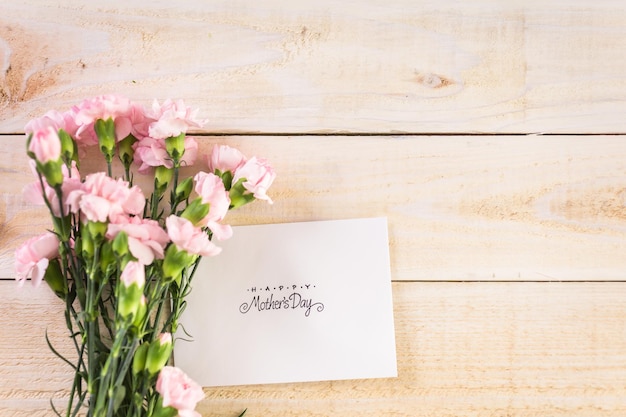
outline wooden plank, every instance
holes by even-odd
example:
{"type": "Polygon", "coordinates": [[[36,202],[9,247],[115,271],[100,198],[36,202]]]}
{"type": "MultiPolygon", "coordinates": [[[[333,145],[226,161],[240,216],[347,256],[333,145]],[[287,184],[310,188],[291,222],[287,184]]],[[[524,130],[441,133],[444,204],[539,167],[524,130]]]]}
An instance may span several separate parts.
{"type": "MultiPolygon", "coordinates": [[[[268,385],[205,389],[208,398],[199,405],[203,416],[235,416],[246,407],[250,417],[269,415],[302,416],[374,416],[387,415],[410,416],[564,416],[623,416],[626,412],[626,305],[626,283],[395,283],[393,287],[399,378],[391,379],[268,385]]],[[[18,291],[12,282],[0,282],[0,327],[4,330],[0,342],[0,414],[17,416],[49,416],[48,398],[61,399],[67,392],[70,380],[69,371],[49,351],[43,338],[46,328],[58,349],[68,351],[63,329],[62,307],[48,289],[25,287],[18,291]]]]}
{"type": "Polygon", "coordinates": [[[285,0],[249,1],[169,2],[111,0],[105,5],[97,2],[32,0],[3,3],[0,21],[0,133],[20,133],[28,120],[52,108],[64,109],[94,95],[115,91],[147,103],[154,98],[183,97],[211,119],[208,132],[546,132],[599,133],[626,132],[626,42],[626,11],[622,1],[543,1],[507,2],[488,0],[467,2],[420,0],[371,0],[355,2],[320,0],[314,3],[285,0]]]}
{"type": "MultiPolygon", "coordinates": [[[[204,137],[200,139],[201,152],[209,152],[214,143],[225,143],[240,148],[246,154],[264,155],[271,160],[279,174],[271,192],[275,202],[273,206],[257,203],[231,214],[232,225],[382,216],[388,216],[393,280],[623,280],[626,276],[626,258],[622,255],[626,240],[626,141],[620,136],[532,137],[399,137],[204,137]]],[[[1,188],[0,278],[12,278],[13,251],[21,242],[51,226],[44,210],[24,204],[20,195],[22,187],[32,180],[24,153],[24,137],[0,137],[3,182],[1,188]]]]}

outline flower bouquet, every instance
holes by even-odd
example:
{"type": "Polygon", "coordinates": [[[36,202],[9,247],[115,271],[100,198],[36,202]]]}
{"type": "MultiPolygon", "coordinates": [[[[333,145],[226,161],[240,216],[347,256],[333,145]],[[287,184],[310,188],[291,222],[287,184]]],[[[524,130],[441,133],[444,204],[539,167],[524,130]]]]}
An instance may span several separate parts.
{"type": "Polygon", "coordinates": [[[215,256],[222,250],[215,242],[230,238],[233,229],[223,221],[228,211],[258,199],[272,203],[266,192],[276,176],[264,158],[247,158],[238,150],[225,146],[215,146],[204,162],[207,168],[191,177],[182,178],[181,168],[192,165],[197,160],[198,144],[186,132],[203,124],[182,101],[155,102],[150,110],[120,96],[102,96],[87,100],[65,112],[51,111],[27,124],[27,152],[36,181],[24,189],[28,202],[46,204],[52,218],[52,229],[25,242],[16,252],[16,278],[21,285],[28,277],[36,287],[44,280],[65,305],[65,320],[76,358],[62,356],[45,337],[51,350],[73,369],[74,375],[67,406],[63,411],[50,404],[57,415],[101,417],[121,416],[182,417],[199,416],[194,407],[204,396],[202,389],[179,369],[170,365],[174,340],[196,268],[202,256],[215,256]],[[106,164],[106,171],[80,175],[80,160],[89,155],[88,147],[97,147],[106,164]],[[148,175],[154,185],[148,196],[134,182],[134,175],[148,175]]]}

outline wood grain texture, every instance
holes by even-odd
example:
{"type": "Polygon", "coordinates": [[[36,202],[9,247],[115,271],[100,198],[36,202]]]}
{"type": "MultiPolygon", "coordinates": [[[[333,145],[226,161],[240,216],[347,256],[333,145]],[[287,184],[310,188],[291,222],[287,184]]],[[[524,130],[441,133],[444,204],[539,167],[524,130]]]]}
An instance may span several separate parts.
{"type": "MultiPolygon", "coordinates": [[[[497,416],[554,417],[623,416],[626,412],[626,304],[626,283],[395,283],[393,287],[399,378],[270,385],[205,389],[208,398],[198,405],[203,416],[235,416],[246,407],[250,417],[271,415],[292,416],[497,416]]],[[[62,351],[68,351],[63,330],[62,307],[47,288],[34,289],[27,285],[18,291],[13,282],[0,282],[0,327],[4,329],[0,344],[0,410],[4,416],[50,416],[48,399],[61,400],[68,392],[70,371],[46,349],[43,332],[48,329],[54,344],[62,351]]]]}
{"type": "MultiPolygon", "coordinates": [[[[201,152],[209,153],[213,144],[224,143],[236,146],[249,155],[264,155],[274,164],[279,175],[271,191],[275,204],[271,206],[258,202],[232,214],[232,224],[246,224],[388,216],[393,280],[622,280],[626,278],[626,259],[623,252],[626,240],[626,141],[615,136],[573,137],[542,136],[492,137],[334,137],[199,137],[201,152]]],[[[13,250],[23,241],[51,226],[45,210],[22,202],[21,188],[32,180],[24,152],[24,137],[0,137],[0,158],[3,162],[1,192],[0,277],[12,278],[13,250]]]]}
{"type": "Polygon", "coordinates": [[[0,133],[21,133],[26,122],[52,108],[62,110],[87,97],[114,91],[148,103],[153,98],[181,97],[210,114],[209,132],[532,132],[605,133],[626,132],[626,42],[626,12],[621,1],[509,1],[485,0],[466,2],[419,0],[318,1],[314,3],[287,0],[255,1],[155,1],[131,2],[120,0],[101,2],[28,0],[3,2],[0,20],[0,133]]]}

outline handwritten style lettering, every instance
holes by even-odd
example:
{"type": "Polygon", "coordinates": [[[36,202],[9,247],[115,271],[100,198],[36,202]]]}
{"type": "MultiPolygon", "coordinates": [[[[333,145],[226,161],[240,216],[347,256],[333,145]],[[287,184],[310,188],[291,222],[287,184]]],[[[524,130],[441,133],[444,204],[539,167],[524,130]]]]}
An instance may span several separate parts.
{"type": "Polygon", "coordinates": [[[324,311],[324,304],[320,302],[314,302],[312,298],[305,298],[299,292],[294,292],[288,296],[283,296],[282,298],[274,299],[274,293],[262,300],[260,295],[255,295],[249,303],[242,303],[239,308],[240,313],[245,314],[252,310],[260,312],[262,311],[277,310],[290,310],[300,309],[304,310],[305,317],[309,317],[312,310],[319,312],[324,311]]]}

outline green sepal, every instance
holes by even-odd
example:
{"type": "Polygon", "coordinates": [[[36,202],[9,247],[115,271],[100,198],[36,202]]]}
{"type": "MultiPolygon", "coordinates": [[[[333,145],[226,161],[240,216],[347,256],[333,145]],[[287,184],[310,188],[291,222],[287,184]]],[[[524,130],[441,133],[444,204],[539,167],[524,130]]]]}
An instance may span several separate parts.
{"type": "Polygon", "coordinates": [[[33,153],[35,152],[30,151],[30,144],[32,140],[33,136],[33,133],[30,133],[28,136],[26,143],[26,152],[28,157],[34,160],[36,160],[36,155],[33,153]]]}
{"type": "Polygon", "coordinates": [[[134,157],[134,150],[132,146],[138,140],[131,134],[130,134],[118,143],[118,156],[120,160],[125,167],[129,167],[133,161],[134,157]]]}
{"type": "Polygon", "coordinates": [[[172,352],[173,347],[172,343],[161,344],[158,338],[150,343],[150,346],[147,354],[145,368],[151,375],[156,375],[168,362],[172,352]]]}
{"type": "Polygon", "coordinates": [[[146,359],[150,343],[146,342],[140,345],[136,350],[133,358],[133,362],[132,366],[133,374],[137,375],[141,373],[145,368],[146,359]]]}
{"type": "Polygon", "coordinates": [[[175,192],[175,198],[177,204],[187,199],[190,195],[193,188],[193,177],[189,177],[184,180],[177,185],[175,192]]]}
{"type": "Polygon", "coordinates": [[[229,209],[234,209],[249,203],[255,200],[254,194],[248,193],[243,184],[247,180],[244,178],[240,178],[235,185],[233,184],[229,191],[229,196],[231,201],[229,209]]]}
{"type": "Polygon", "coordinates": [[[119,293],[117,303],[117,311],[119,316],[123,318],[130,317],[134,319],[143,295],[143,287],[141,287],[135,283],[132,283],[129,287],[122,284],[118,285],[119,293]]]}
{"type": "Polygon", "coordinates": [[[158,166],[155,170],[155,179],[154,181],[155,193],[160,196],[163,195],[173,177],[173,169],[168,168],[164,166],[158,166]]]}
{"type": "Polygon", "coordinates": [[[99,147],[106,159],[106,161],[110,163],[113,157],[115,149],[116,141],[115,124],[113,118],[108,118],[107,120],[99,119],[94,123],[94,127],[99,143],[99,147]]]}
{"type": "Polygon", "coordinates": [[[61,143],[61,157],[66,165],[70,165],[72,160],[77,161],[77,145],[70,135],[65,131],[65,130],[61,129],[57,132],[61,143]]]}
{"type": "Polygon", "coordinates": [[[217,169],[217,175],[220,176],[225,187],[225,190],[228,191],[230,190],[232,186],[233,174],[231,171],[221,172],[217,169]]]}
{"type": "Polygon", "coordinates": [[[102,241],[104,239],[107,229],[107,224],[103,222],[99,222],[89,221],[87,224],[87,229],[93,241],[97,243],[102,241]]]}
{"type": "Polygon", "coordinates": [[[152,417],[174,417],[178,414],[178,410],[176,408],[170,407],[163,407],[163,400],[161,396],[159,396],[156,406],[152,415],[152,417]]]}
{"type": "Polygon", "coordinates": [[[210,210],[209,204],[202,202],[201,198],[196,198],[187,206],[180,216],[188,220],[193,224],[196,225],[203,219],[207,216],[210,210]]]}
{"type": "Polygon", "coordinates": [[[66,279],[61,269],[58,259],[51,259],[49,263],[44,275],[44,279],[54,293],[60,298],[64,300],[67,293],[67,286],[66,279]]]}
{"type": "Polygon", "coordinates": [[[83,226],[81,229],[81,239],[76,241],[76,250],[80,251],[82,257],[86,259],[90,259],[94,257],[95,249],[94,242],[89,231],[87,227],[83,226]]]}
{"type": "Polygon", "coordinates": [[[61,159],[54,161],[50,161],[43,163],[36,161],[37,170],[44,176],[47,182],[51,187],[56,188],[61,186],[64,180],[62,169],[63,163],[61,159]]]}
{"type": "Polygon", "coordinates": [[[108,242],[106,242],[101,245],[100,254],[100,268],[105,274],[109,271],[112,271],[116,266],[116,262],[115,255],[113,251],[112,244],[108,242]]]}
{"type": "Polygon", "coordinates": [[[112,242],[112,247],[114,254],[120,258],[128,254],[129,249],[128,246],[128,236],[126,232],[120,231],[115,237],[112,242]]]}
{"type": "Polygon", "coordinates": [[[171,244],[166,251],[162,266],[164,279],[168,281],[174,281],[179,285],[183,270],[189,266],[195,260],[195,256],[188,254],[185,250],[180,250],[173,244],[171,244]]]}
{"type": "Polygon", "coordinates": [[[185,150],[184,143],[185,145],[185,133],[181,133],[180,135],[171,137],[165,139],[166,150],[169,156],[172,158],[176,165],[180,160],[184,154],[185,150]]]}

